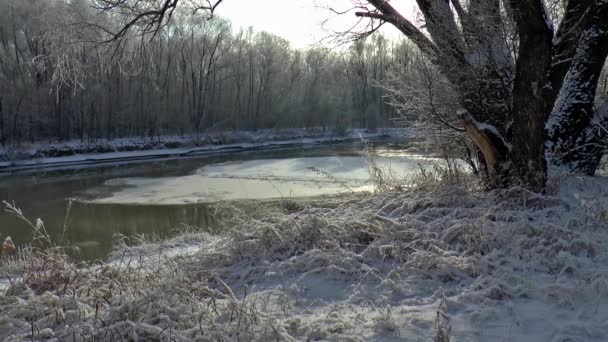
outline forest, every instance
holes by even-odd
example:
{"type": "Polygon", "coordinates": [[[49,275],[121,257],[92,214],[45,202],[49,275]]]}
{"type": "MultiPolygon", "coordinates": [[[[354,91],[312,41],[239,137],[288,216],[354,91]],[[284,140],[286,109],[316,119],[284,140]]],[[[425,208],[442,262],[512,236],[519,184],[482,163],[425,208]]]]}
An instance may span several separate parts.
{"type": "Polygon", "coordinates": [[[232,27],[228,20],[217,17],[213,20],[177,11],[167,27],[153,36],[142,36],[131,32],[118,42],[102,43],[113,38],[97,27],[119,27],[124,20],[120,15],[100,15],[87,0],[1,0],[0,6],[0,142],[4,145],[17,145],[25,142],[78,140],[89,141],[137,136],[150,138],[165,135],[200,134],[208,130],[254,130],[262,128],[302,128],[319,127],[338,131],[353,127],[371,128],[392,126],[396,111],[389,106],[379,85],[385,81],[390,70],[411,63],[406,54],[413,50],[406,41],[392,42],[379,34],[340,48],[315,47],[296,49],[276,34],[232,27]]]}

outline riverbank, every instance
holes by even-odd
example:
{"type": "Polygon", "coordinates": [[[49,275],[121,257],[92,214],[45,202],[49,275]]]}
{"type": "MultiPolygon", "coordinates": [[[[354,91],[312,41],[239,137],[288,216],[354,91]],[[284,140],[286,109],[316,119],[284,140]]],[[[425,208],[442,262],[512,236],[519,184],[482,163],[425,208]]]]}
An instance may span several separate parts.
{"type": "Polygon", "coordinates": [[[120,139],[90,143],[82,143],[77,141],[62,143],[36,144],[29,146],[0,150],[0,173],[14,172],[34,169],[47,168],[73,167],[106,163],[130,162],[135,161],[248,152],[263,150],[285,149],[299,147],[310,147],[325,144],[340,143],[364,139],[369,140],[404,137],[412,133],[406,129],[389,128],[371,132],[361,129],[349,131],[342,135],[338,135],[331,131],[295,129],[273,130],[222,132],[206,135],[198,139],[191,137],[166,136],[153,139],[136,138],[130,139],[120,139]]]}
{"type": "Polygon", "coordinates": [[[428,341],[445,332],[451,334],[451,341],[559,341],[570,340],[603,341],[608,324],[608,182],[605,178],[563,177],[552,180],[547,196],[516,189],[482,192],[467,184],[437,184],[401,192],[302,200],[286,200],[272,204],[257,204],[257,211],[244,211],[227,204],[223,209],[231,218],[226,229],[217,234],[188,231],[168,241],[145,243],[135,247],[117,246],[110,261],[85,270],[58,257],[43,259],[25,269],[24,280],[15,282],[0,298],[0,339],[17,340],[45,339],[108,340],[118,339],[283,341],[316,340],[365,341],[428,341]]]}

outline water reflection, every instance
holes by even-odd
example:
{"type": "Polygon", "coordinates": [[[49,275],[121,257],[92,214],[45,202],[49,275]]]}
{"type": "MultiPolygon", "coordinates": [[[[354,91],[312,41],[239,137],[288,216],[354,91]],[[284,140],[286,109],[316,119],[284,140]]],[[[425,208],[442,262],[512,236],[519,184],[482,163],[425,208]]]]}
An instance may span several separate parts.
{"type": "MultiPolygon", "coordinates": [[[[79,247],[81,257],[88,260],[105,257],[111,249],[113,234],[137,235],[167,234],[170,230],[186,225],[204,228],[215,226],[214,210],[208,199],[210,187],[221,200],[224,192],[257,194],[253,198],[290,196],[294,183],[288,179],[301,177],[310,189],[320,189],[319,194],[337,191],[325,183],[319,182],[307,167],[312,165],[327,169],[341,176],[350,177],[359,183],[362,178],[362,165],[360,160],[339,157],[358,156],[361,148],[357,143],[311,149],[242,154],[204,158],[181,159],[114,165],[92,168],[33,172],[0,177],[0,199],[14,202],[32,222],[38,217],[42,218],[49,233],[57,241],[63,236],[64,226],[68,228],[64,237],[64,243],[79,247]],[[133,200],[119,201],[107,200],[118,194],[128,194],[136,190],[133,200]],[[285,178],[272,181],[245,178],[264,177],[270,174],[285,178]],[[72,203],[66,220],[67,205],[72,198],[81,199],[72,203]],[[325,160],[325,164],[310,164],[314,161],[325,160]],[[264,163],[256,161],[248,163],[243,161],[265,159],[264,163]],[[278,188],[278,195],[269,189],[278,188]],[[200,176],[209,177],[206,183],[200,176]],[[142,186],[142,182],[148,182],[150,186],[142,186]],[[236,183],[230,177],[240,178],[236,183]],[[247,188],[247,182],[254,182],[247,188]]],[[[17,218],[2,211],[0,215],[0,241],[10,235],[16,244],[29,243],[32,238],[32,229],[17,218]]],[[[395,150],[385,145],[384,149],[395,150]]]]}
{"type": "MultiPolygon", "coordinates": [[[[113,236],[118,233],[129,236],[140,235],[166,235],[170,230],[179,228],[186,224],[191,226],[204,228],[214,226],[215,221],[209,204],[183,205],[162,205],[152,206],[121,204],[94,204],[73,202],[66,221],[59,215],[50,215],[43,221],[50,235],[59,243],[63,233],[64,222],[66,227],[63,245],[76,246],[80,257],[90,260],[106,256],[112,247],[113,236]]],[[[15,242],[19,244],[31,241],[32,232],[25,222],[4,214],[1,220],[3,236],[11,236],[15,242]]]]}

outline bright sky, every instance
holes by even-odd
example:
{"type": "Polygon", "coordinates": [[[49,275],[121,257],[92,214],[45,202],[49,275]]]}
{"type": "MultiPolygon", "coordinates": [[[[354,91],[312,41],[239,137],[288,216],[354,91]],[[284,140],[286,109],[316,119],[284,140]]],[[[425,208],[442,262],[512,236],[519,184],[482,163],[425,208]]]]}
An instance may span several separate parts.
{"type": "MultiPolygon", "coordinates": [[[[252,26],[254,30],[271,32],[289,40],[295,48],[305,47],[315,43],[327,36],[332,31],[345,31],[358,21],[353,12],[337,16],[326,9],[329,5],[337,10],[345,10],[351,8],[353,3],[351,0],[264,0],[260,1],[248,0],[224,0],[215,13],[231,20],[235,29],[252,26]],[[329,18],[331,18],[324,31],[321,24],[329,18]]],[[[401,11],[408,17],[407,13],[413,13],[414,7],[410,0],[402,0],[398,3],[401,11]]],[[[400,37],[399,32],[385,24],[386,29],[383,28],[383,32],[390,37],[400,37]]]]}

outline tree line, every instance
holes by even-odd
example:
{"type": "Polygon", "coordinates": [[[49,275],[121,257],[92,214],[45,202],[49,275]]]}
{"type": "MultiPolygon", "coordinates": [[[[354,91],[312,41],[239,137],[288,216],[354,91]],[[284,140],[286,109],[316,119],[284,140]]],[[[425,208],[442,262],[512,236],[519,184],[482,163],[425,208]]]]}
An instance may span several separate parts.
{"type": "Polygon", "coordinates": [[[105,44],[99,43],[112,40],[107,27],[119,29],[125,22],[125,16],[96,10],[88,0],[0,0],[0,142],[4,145],[39,141],[79,139],[85,141],[133,136],[155,137],[172,134],[202,134],[208,130],[314,127],[342,130],[352,127],[374,128],[391,125],[397,111],[386,103],[384,90],[378,87],[393,67],[403,62],[403,50],[412,48],[407,42],[391,42],[379,34],[338,49],[319,47],[295,49],[284,39],[274,34],[247,29],[235,30],[228,20],[176,11],[165,27],[152,35],[141,35],[136,31],[126,33],[120,40],[105,44]]]}

